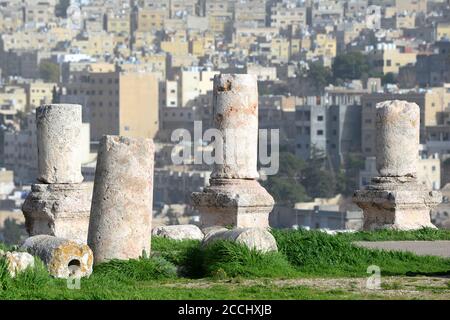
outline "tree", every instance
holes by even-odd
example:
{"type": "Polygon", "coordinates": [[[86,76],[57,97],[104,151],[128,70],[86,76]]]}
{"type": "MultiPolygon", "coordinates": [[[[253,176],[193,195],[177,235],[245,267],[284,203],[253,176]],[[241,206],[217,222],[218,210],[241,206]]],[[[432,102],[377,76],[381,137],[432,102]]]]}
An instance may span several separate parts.
{"type": "Polygon", "coordinates": [[[48,82],[59,82],[60,73],[59,66],[49,61],[41,61],[39,68],[40,77],[45,81],[48,82]]]}
{"type": "Polygon", "coordinates": [[[0,231],[0,232],[3,236],[4,242],[8,245],[16,245],[20,243],[25,239],[27,235],[25,230],[25,226],[23,223],[19,223],[11,218],[7,218],[4,222],[4,227],[0,231]]]}
{"type": "Polygon", "coordinates": [[[309,69],[307,72],[307,76],[317,90],[322,91],[323,91],[324,87],[328,85],[332,80],[332,76],[331,71],[330,69],[325,67],[320,63],[316,62],[313,62],[309,64],[309,69]]]}
{"type": "Polygon", "coordinates": [[[302,171],[305,167],[305,162],[297,157],[293,154],[288,152],[280,152],[280,169],[277,175],[273,176],[269,176],[267,180],[263,182],[263,184],[271,195],[274,197],[277,203],[284,203],[293,204],[295,203],[309,200],[304,187],[301,183],[302,175],[302,171]]]}
{"type": "Polygon", "coordinates": [[[337,192],[349,197],[351,195],[359,188],[359,174],[360,170],[364,168],[365,164],[364,158],[361,154],[353,153],[349,153],[346,157],[343,168],[339,172],[337,178],[337,192]]]}
{"type": "Polygon", "coordinates": [[[350,53],[341,54],[336,57],[333,64],[332,69],[333,77],[336,82],[338,79],[347,80],[360,79],[365,75],[369,74],[370,68],[369,62],[367,57],[363,54],[359,52],[348,52],[350,53]]]}
{"type": "Polygon", "coordinates": [[[397,80],[395,74],[391,72],[390,72],[386,74],[382,77],[382,83],[383,85],[390,84],[396,84],[397,82],[397,80]]]}
{"type": "Polygon", "coordinates": [[[333,173],[325,169],[325,164],[326,158],[324,154],[319,150],[313,148],[312,150],[311,157],[308,161],[306,166],[304,172],[302,183],[304,186],[309,197],[314,198],[320,197],[322,198],[326,198],[335,196],[336,192],[336,179],[333,174],[333,173]]]}

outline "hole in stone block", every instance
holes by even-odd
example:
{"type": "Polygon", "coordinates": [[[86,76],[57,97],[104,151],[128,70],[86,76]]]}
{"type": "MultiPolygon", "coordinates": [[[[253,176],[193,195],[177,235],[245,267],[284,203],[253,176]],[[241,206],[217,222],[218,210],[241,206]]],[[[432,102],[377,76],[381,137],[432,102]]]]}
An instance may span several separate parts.
{"type": "Polygon", "coordinates": [[[69,269],[71,269],[71,267],[75,269],[77,266],[78,268],[82,266],[81,265],[80,261],[76,259],[72,259],[68,264],[69,269]]]}

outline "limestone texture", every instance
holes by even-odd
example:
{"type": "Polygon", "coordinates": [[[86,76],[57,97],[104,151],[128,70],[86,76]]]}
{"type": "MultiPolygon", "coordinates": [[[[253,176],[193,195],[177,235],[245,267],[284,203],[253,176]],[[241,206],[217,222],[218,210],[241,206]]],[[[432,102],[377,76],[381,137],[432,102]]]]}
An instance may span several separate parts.
{"type": "Polygon", "coordinates": [[[214,178],[255,179],[259,177],[257,170],[258,125],[258,98],[257,81],[255,75],[243,74],[223,74],[214,76],[213,91],[213,117],[215,128],[221,132],[223,139],[223,163],[215,163],[211,177],[214,178]]]}
{"type": "Polygon", "coordinates": [[[26,230],[30,236],[44,234],[87,243],[87,237],[89,222],[92,192],[92,185],[87,183],[80,183],[78,184],[34,184],[30,193],[23,204],[22,209],[25,219],[26,230]]]}
{"type": "Polygon", "coordinates": [[[87,245],[78,243],[74,241],[69,240],[47,235],[39,235],[27,238],[21,248],[32,255],[40,258],[47,267],[49,274],[57,278],[62,278],[66,279],[72,276],[83,277],[88,277],[92,274],[93,260],[93,254],[91,250],[87,245]]]}
{"type": "Polygon", "coordinates": [[[167,226],[163,226],[157,227],[152,230],[152,236],[158,236],[175,240],[203,240],[204,235],[200,228],[195,225],[171,225],[167,226]]]}
{"type": "Polygon", "coordinates": [[[95,265],[113,259],[127,260],[150,254],[152,211],[154,151],[153,141],[149,139],[130,138],[115,136],[104,136],[101,140],[99,148],[95,178],[88,235],[88,244],[94,253],[95,265]]]}
{"type": "Polygon", "coordinates": [[[420,119],[420,110],[417,104],[398,100],[387,101],[377,104],[376,109],[376,161],[377,169],[381,176],[417,176],[417,165],[419,145],[420,119]]]}
{"type": "Polygon", "coordinates": [[[255,227],[265,229],[269,226],[269,215],[274,205],[274,198],[255,180],[259,177],[257,169],[258,125],[258,99],[257,80],[255,76],[247,74],[223,74],[214,76],[213,95],[213,115],[215,129],[219,130],[223,139],[223,161],[214,164],[210,180],[210,185],[201,192],[196,192],[191,195],[192,204],[200,212],[201,228],[206,228],[215,226],[243,228],[248,227],[255,227]]]}
{"type": "Polygon", "coordinates": [[[9,274],[13,277],[29,268],[34,268],[34,257],[26,252],[0,252],[0,257],[2,257],[6,260],[8,268],[9,274]]]}
{"type": "Polygon", "coordinates": [[[37,136],[38,156],[38,181],[42,183],[79,183],[83,181],[83,177],[81,173],[81,139],[82,117],[82,107],[79,105],[67,104],[53,104],[49,105],[44,105],[36,109],[37,136]]]}
{"type": "Polygon", "coordinates": [[[371,184],[364,189],[356,191],[352,200],[363,210],[364,220],[363,229],[368,230],[385,229],[408,230],[414,230],[426,227],[436,228],[431,222],[430,211],[442,201],[442,196],[440,192],[427,190],[425,186],[417,182],[417,160],[419,156],[419,133],[420,115],[419,108],[416,104],[396,100],[383,102],[377,105],[376,139],[377,149],[377,166],[380,176],[372,178],[371,184]]]}
{"type": "Polygon", "coordinates": [[[202,243],[205,246],[209,245],[215,241],[222,240],[234,242],[245,245],[250,249],[259,251],[263,252],[278,251],[276,241],[272,234],[269,231],[258,228],[236,228],[238,229],[226,230],[218,230],[211,232],[207,235],[205,237],[202,243]]]}
{"type": "Polygon", "coordinates": [[[274,199],[256,180],[238,179],[210,179],[210,186],[206,187],[202,192],[192,193],[192,202],[195,208],[202,213],[201,220],[201,224],[202,228],[214,226],[232,226],[240,228],[255,227],[265,229],[269,227],[269,215],[274,205],[274,199]]]}

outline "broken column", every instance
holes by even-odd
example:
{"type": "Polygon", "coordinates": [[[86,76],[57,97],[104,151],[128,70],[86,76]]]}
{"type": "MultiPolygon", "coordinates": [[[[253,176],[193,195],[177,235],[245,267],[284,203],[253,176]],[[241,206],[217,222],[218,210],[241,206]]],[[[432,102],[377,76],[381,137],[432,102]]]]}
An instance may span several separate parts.
{"type": "Polygon", "coordinates": [[[120,136],[105,136],[101,139],[97,161],[88,237],[88,244],[93,251],[95,264],[115,259],[127,260],[149,255],[150,251],[152,211],[154,149],[153,141],[149,139],[118,137],[120,136]]]}
{"type": "Polygon", "coordinates": [[[38,152],[38,176],[37,180],[45,184],[68,183],[80,183],[84,180],[81,174],[81,138],[82,116],[82,109],[81,105],[63,104],[57,105],[45,105],[36,109],[37,140],[38,152]]]}
{"type": "Polygon", "coordinates": [[[87,245],[78,243],[70,240],[47,235],[39,235],[28,238],[24,243],[21,248],[30,254],[39,257],[47,267],[49,274],[57,278],[68,278],[72,276],[77,277],[88,277],[91,275],[93,266],[93,253],[87,245]]]}
{"type": "Polygon", "coordinates": [[[222,226],[267,228],[269,226],[268,219],[269,214],[273,207],[274,201],[272,197],[256,180],[259,176],[257,170],[258,126],[258,100],[257,81],[255,76],[246,74],[223,74],[214,76],[213,95],[213,112],[215,128],[219,130],[222,138],[221,159],[220,163],[215,163],[213,169],[210,180],[210,186],[206,187],[203,192],[192,193],[193,206],[201,213],[201,223],[203,228],[217,225],[222,226]]]}
{"type": "Polygon", "coordinates": [[[376,105],[376,162],[379,176],[373,178],[372,183],[363,190],[356,191],[353,200],[359,207],[363,209],[365,230],[384,229],[412,230],[426,227],[435,228],[430,219],[430,210],[441,202],[442,197],[440,192],[427,190],[425,185],[418,183],[417,178],[417,162],[419,154],[420,110],[417,104],[397,100],[393,101],[386,101],[376,105]]]}
{"type": "Polygon", "coordinates": [[[89,185],[82,183],[83,179],[81,172],[81,149],[82,109],[81,105],[65,104],[52,104],[42,106],[36,109],[38,160],[38,183],[33,185],[30,193],[24,203],[22,208],[25,218],[26,229],[30,236],[45,234],[82,242],[86,243],[89,220],[91,196],[91,189],[89,185]]]}

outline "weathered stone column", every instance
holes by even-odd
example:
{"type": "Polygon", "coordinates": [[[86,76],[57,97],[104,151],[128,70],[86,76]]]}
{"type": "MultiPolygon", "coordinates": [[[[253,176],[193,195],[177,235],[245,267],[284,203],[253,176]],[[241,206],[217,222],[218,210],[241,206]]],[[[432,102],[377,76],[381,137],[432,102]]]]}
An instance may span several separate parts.
{"type": "Polygon", "coordinates": [[[214,77],[214,85],[213,89],[214,95],[213,116],[215,127],[221,132],[223,139],[223,163],[218,163],[214,164],[213,171],[211,175],[212,179],[257,179],[259,176],[257,170],[258,126],[258,97],[257,82],[255,77],[247,74],[225,74],[214,77]]]}
{"type": "Polygon", "coordinates": [[[82,109],[81,105],[64,104],[52,105],[44,105],[36,109],[37,138],[38,154],[38,181],[48,184],[51,183],[80,183],[84,180],[81,174],[81,138],[82,116],[82,109]]]}
{"type": "Polygon", "coordinates": [[[89,184],[82,183],[83,179],[81,172],[81,138],[82,118],[80,105],[58,104],[40,106],[36,111],[37,138],[38,152],[38,183],[32,185],[32,190],[23,204],[22,209],[25,219],[27,231],[30,236],[45,234],[86,243],[89,220],[91,196],[92,190],[89,184]]]}
{"type": "Polygon", "coordinates": [[[149,255],[150,251],[152,212],[154,149],[153,141],[149,139],[129,138],[114,136],[105,136],[101,139],[98,156],[94,186],[88,237],[88,244],[94,252],[94,264],[102,263],[112,259],[120,259],[124,260],[141,257],[144,253],[149,255]]]}
{"type": "Polygon", "coordinates": [[[435,228],[430,219],[430,210],[441,202],[442,198],[441,193],[437,191],[428,191],[425,186],[417,182],[417,160],[419,156],[420,109],[416,104],[397,100],[393,101],[386,101],[376,105],[376,134],[377,166],[380,176],[372,178],[372,184],[365,189],[355,192],[353,200],[364,211],[364,230],[371,230],[384,228],[404,230],[411,230],[426,227],[435,228]]]}
{"type": "Polygon", "coordinates": [[[223,74],[214,76],[213,95],[213,111],[215,128],[219,130],[223,139],[222,153],[223,161],[214,165],[210,181],[210,186],[206,187],[203,192],[192,193],[193,206],[201,213],[201,227],[222,226],[268,228],[268,216],[274,205],[274,201],[271,195],[255,180],[258,178],[257,165],[258,130],[258,97],[256,77],[248,74],[223,74]]]}
{"type": "Polygon", "coordinates": [[[381,176],[416,176],[419,145],[420,119],[420,108],[415,104],[402,101],[385,101],[377,105],[376,122],[376,128],[377,132],[376,137],[376,159],[377,169],[381,176]]]}

